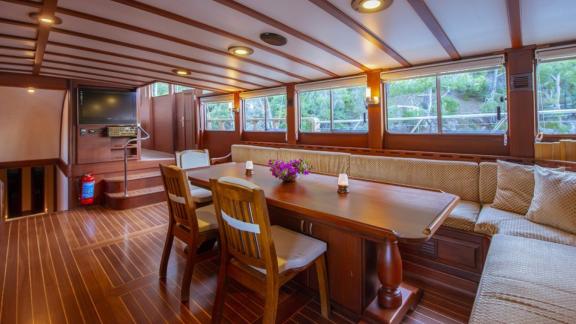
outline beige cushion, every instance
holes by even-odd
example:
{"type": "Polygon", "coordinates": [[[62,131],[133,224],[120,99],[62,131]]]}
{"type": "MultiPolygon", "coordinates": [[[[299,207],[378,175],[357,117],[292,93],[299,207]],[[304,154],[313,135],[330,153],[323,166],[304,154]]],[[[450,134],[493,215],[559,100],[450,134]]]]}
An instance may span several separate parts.
{"type": "Polygon", "coordinates": [[[244,162],[250,160],[257,164],[267,165],[269,160],[274,160],[278,159],[278,149],[269,147],[257,146],[235,144],[231,146],[232,160],[234,162],[244,162]]]}
{"type": "Polygon", "coordinates": [[[347,153],[320,151],[303,150],[279,149],[278,159],[285,161],[297,159],[302,159],[309,163],[311,168],[311,171],[321,173],[336,175],[342,173],[349,173],[350,157],[351,155],[347,153]]]}
{"type": "Polygon", "coordinates": [[[209,205],[202,207],[195,210],[197,218],[199,231],[201,232],[209,230],[218,228],[218,224],[216,219],[215,210],[213,205],[209,205]]]}
{"type": "Polygon", "coordinates": [[[478,178],[479,168],[478,164],[473,162],[451,161],[399,158],[376,156],[353,155],[351,158],[350,169],[350,175],[353,177],[381,181],[389,183],[402,184],[437,189],[457,195],[463,200],[474,201],[479,201],[478,186],[478,178]]]}
{"type": "Polygon", "coordinates": [[[534,222],[554,227],[571,233],[576,234],[576,173],[570,172],[561,172],[540,167],[536,165],[534,170],[535,182],[534,198],[527,214],[526,218],[534,222]]]}
{"type": "Polygon", "coordinates": [[[522,215],[493,208],[489,205],[484,205],[481,211],[475,226],[474,231],[480,233],[489,235],[502,234],[535,239],[557,243],[576,246],[576,235],[548,226],[535,223],[528,220],[522,215]]]}
{"type": "Polygon", "coordinates": [[[193,201],[197,203],[203,203],[210,202],[212,199],[212,195],[211,191],[198,187],[191,185],[190,186],[190,190],[191,196],[193,201]]]}
{"type": "Polygon", "coordinates": [[[466,231],[474,231],[475,224],[480,212],[481,206],[479,203],[470,201],[460,201],[445,221],[443,225],[453,228],[466,231]]]}
{"type": "Polygon", "coordinates": [[[534,175],[532,166],[523,165],[502,161],[498,161],[497,180],[497,190],[492,207],[524,215],[526,214],[531,204],[534,190],[534,175]]]}
{"type": "Polygon", "coordinates": [[[186,150],[179,152],[175,152],[175,159],[178,167],[185,169],[201,167],[208,166],[210,165],[210,160],[208,150],[186,150]]]}
{"type": "MultiPolygon", "coordinates": [[[[304,267],[313,262],[327,250],[327,246],[325,242],[313,238],[290,230],[280,226],[271,226],[271,233],[275,246],[278,262],[279,273],[292,269],[296,269],[304,267]]],[[[265,269],[256,268],[259,272],[266,273],[265,269]]]]}
{"type": "Polygon", "coordinates": [[[494,200],[496,194],[497,186],[497,163],[493,162],[481,162],[479,165],[479,187],[480,203],[491,204],[494,200]]]}
{"type": "Polygon", "coordinates": [[[497,235],[492,240],[485,266],[470,319],[470,324],[503,323],[574,323],[576,316],[576,280],[574,280],[574,269],[576,269],[576,248],[567,246],[535,240],[502,235],[497,235]]]}

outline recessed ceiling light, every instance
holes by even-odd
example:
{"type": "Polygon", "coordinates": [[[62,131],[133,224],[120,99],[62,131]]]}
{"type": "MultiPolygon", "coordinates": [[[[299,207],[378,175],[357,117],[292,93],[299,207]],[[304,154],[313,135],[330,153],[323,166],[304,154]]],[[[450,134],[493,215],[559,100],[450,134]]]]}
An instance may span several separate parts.
{"type": "Polygon", "coordinates": [[[268,44],[275,46],[281,46],[285,45],[287,42],[286,36],[285,38],[284,36],[274,33],[267,32],[265,33],[260,34],[260,39],[268,44]]]}
{"type": "Polygon", "coordinates": [[[190,75],[190,71],[182,69],[173,69],[172,72],[180,76],[186,76],[190,75]]]}
{"type": "Polygon", "coordinates": [[[62,23],[61,19],[55,16],[43,15],[41,15],[35,12],[29,13],[29,17],[41,24],[46,25],[58,25],[62,23]]]}
{"type": "Polygon", "coordinates": [[[27,92],[32,94],[35,93],[36,90],[34,89],[36,88],[30,87],[27,89],[27,92]]]}
{"type": "Polygon", "coordinates": [[[379,11],[383,10],[387,8],[392,4],[393,0],[352,0],[351,5],[353,9],[362,13],[370,13],[379,11]]]}
{"type": "Polygon", "coordinates": [[[229,47],[228,50],[229,53],[234,55],[243,57],[251,55],[254,51],[251,48],[243,46],[231,46],[233,47],[229,47]]]}

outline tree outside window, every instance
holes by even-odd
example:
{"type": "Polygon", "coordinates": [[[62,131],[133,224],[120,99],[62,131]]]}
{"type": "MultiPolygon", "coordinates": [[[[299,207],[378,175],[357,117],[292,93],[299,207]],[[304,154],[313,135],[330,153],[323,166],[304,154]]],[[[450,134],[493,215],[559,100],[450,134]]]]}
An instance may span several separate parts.
{"type": "Polygon", "coordinates": [[[170,85],[167,83],[157,82],[152,85],[152,97],[167,95],[170,93],[170,85]]]}
{"type": "Polygon", "coordinates": [[[231,101],[226,101],[224,102],[211,102],[203,104],[205,112],[206,130],[221,131],[235,131],[234,118],[234,114],[231,101]]]}
{"type": "Polygon", "coordinates": [[[299,93],[300,131],[305,132],[367,132],[368,129],[365,100],[366,86],[339,88],[321,90],[305,91],[299,93]]]}
{"type": "Polygon", "coordinates": [[[537,67],[537,88],[538,110],[538,131],[547,134],[576,134],[576,58],[562,60],[552,61],[539,63],[537,67]]]}
{"type": "Polygon", "coordinates": [[[286,122],[286,95],[274,95],[272,96],[261,97],[244,99],[243,103],[244,107],[244,130],[249,131],[285,131],[287,127],[286,122]]]}

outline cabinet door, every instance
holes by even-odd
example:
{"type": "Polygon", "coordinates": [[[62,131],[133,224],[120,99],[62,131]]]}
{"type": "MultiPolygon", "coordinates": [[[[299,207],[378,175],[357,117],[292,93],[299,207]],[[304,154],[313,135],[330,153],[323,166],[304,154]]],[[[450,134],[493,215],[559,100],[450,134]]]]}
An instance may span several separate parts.
{"type": "MultiPolygon", "coordinates": [[[[363,277],[362,274],[362,239],[349,233],[333,227],[321,224],[310,222],[306,224],[306,230],[308,234],[327,243],[327,265],[331,300],[357,313],[362,313],[362,307],[363,277]]],[[[314,267],[309,271],[310,285],[311,288],[318,289],[316,270],[314,267]]]]}

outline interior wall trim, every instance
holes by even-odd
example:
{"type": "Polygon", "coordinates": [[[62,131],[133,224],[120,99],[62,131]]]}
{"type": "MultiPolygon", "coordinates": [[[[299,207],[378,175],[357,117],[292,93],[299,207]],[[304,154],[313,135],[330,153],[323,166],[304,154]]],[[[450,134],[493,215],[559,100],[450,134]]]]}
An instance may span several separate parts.
{"type": "Polygon", "coordinates": [[[51,159],[44,159],[28,160],[10,161],[0,162],[0,169],[11,168],[29,167],[36,166],[53,165],[57,164],[59,159],[55,158],[51,159]]]}

